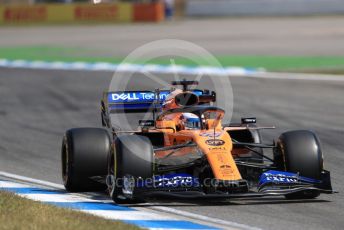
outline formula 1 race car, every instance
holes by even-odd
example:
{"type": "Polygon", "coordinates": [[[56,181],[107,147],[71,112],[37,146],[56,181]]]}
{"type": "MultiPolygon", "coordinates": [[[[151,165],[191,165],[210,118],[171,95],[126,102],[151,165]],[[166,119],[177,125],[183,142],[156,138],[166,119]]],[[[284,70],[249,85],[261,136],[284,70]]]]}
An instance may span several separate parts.
{"type": "Polygon", "coordinates": [[[216,93],[208,90],[190,89],[190,85],[197,85],[199,82],[182,80],[172,82],[173,88],[169,90],[105,92],[101,104],[101,115],[103,128],[76,128],[68,130],[63,138],[62,149],[62,173],[64,185],[67,191],[74,192],[107,190],[116,203],[134,202],[138,200],[163,196],[188,199],[197,198],[235,198],[283,195],[289,199],[309,199],[317,197],[322,193],[333,193],[331,185],[330,173],[323,168],[323,157],[318,137],[311,131],[303,130],[285,132],[272,144],[265,144],[261,142],[260,130],[268,127],[257,127],[255,118],[242,118],[240,124],[223,123],[224,110],[212,105],[216,100],[216,93]],[[112,125],[110,114],[117,113],[137,113],[148,112],[152,114],[153,120],[138,120],[138,130],[132,131],[122,130],[112,125]],[[263,153],[266,149],[272,149],[272,158],[263,153]]]}

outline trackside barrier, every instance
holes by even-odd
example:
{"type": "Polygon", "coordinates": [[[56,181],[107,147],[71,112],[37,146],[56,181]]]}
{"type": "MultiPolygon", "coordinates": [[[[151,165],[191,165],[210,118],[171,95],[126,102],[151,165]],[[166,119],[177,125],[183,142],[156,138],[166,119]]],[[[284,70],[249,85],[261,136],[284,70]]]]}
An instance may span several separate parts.
{"type": "Polygon", "coordinates": [[[164,18],[164,8],[163,4],[159,3],[138,3],[133,5],[133,21],[136,22],[155,21],[162,21],[164,18]]]}
{"type": "Polygon", "coordinates": [[[62,23],[105,22],[158,22],[164,20],[164,9],[162,3],[113,3],[107,4],[47,4],[25,5],[0,5],[0,24],[4,25],[11,24],[29,24],[62,23]]]}

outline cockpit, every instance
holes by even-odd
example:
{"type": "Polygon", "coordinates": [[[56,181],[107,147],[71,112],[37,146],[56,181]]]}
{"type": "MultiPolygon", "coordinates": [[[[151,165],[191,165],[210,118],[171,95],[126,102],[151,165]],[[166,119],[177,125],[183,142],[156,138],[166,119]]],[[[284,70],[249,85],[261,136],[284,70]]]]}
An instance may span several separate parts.
{"type": "Polygon", "coordinates": [[[176,124],[176,131],[185,130],[195,130],[200,129],[198,130],[211,129],[222,129],[221,121],[224,116],[224,111],[216,107],[202,106],[194,106],[192,107],[187,107],[179,108],[168,110],[159,115],[157,119],[159,121],[170,121],[176,124]]]}

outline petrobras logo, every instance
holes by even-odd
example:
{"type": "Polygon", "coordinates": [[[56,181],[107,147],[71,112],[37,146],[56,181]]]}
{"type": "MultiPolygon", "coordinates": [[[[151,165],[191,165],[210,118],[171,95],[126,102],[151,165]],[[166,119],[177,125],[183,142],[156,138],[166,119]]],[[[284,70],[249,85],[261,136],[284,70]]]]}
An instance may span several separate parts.
{"type": "MultiPolygon", "coordinates": [[[[156,98],[157,95],[155,93],[151,92],[141,92],[137,91],[139,92],[126,92],[110,93],[108,98],[109,102],[117,103],[134,102],[149,103],[153,102],[156,98]]],[[[168,95],[170,93],[168,92],[161,92],[159,95],[159,99],[160,101],[164,101],[168,95]]]]}
{"type": "Polygon", "coordinates": [[[198,186],[198,179],[191,176],[192,175],[184,174],[169,174],[171,175],[167,175],[159,176],[155,177],[155,186],[158,187],[191,187],[198,186]]]}
{"type": "Polygon", "coordinates": [[[275,175],[267,174],[265,175],[266,177],[266,181],[283,183],[294,183],[298,182],[298,179],[294,177],[288,177],[284,175],[275,175]]]}
{"type": "Polygon", "coordinates": [[[284,172],[280,171],[269,170],[261,175],[259,182],[260,185],[267,183],[286,184],[294,184],[299,182],[299,178],[298,178],[297,174],[288,172],[284,172]]]}

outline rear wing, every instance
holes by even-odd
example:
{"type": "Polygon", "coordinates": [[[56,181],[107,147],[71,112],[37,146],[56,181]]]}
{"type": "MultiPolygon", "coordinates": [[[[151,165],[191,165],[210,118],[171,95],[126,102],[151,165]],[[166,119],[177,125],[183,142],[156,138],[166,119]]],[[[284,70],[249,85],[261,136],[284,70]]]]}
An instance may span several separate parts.
{"type": "MultiPolygon", "coordinates": [[[[102,111],[109,113],[134,113],[149,112],[153,112],[161,108],[168,95],[170,94],[170,90],[162,90],[157,92],[149,91],[124,91],[104,92],[102,102],[102,111]]],[[[211,92],[208,90],[202,90],[196,89],[191,91],[198,96],[201,103],[205,103],[216,100],[215,92],[211,92]]]]}

